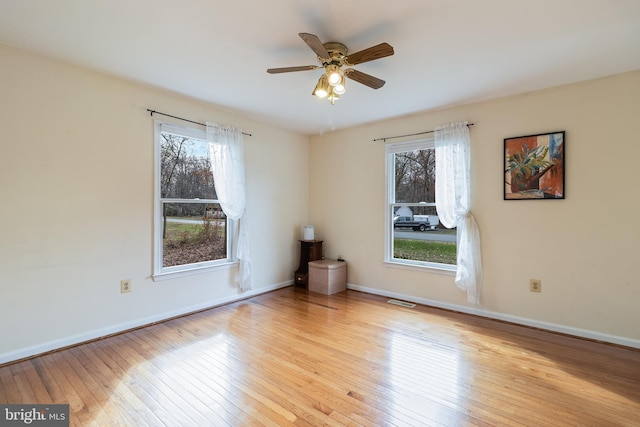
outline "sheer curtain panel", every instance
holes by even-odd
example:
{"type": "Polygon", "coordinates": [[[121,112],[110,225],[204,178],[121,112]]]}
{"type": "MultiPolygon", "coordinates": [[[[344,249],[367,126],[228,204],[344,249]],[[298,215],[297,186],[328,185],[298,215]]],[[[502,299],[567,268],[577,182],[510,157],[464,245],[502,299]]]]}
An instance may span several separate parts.
{"type": "Polygon", "coordinates": [[[242,133],[239,129],[229,126],[220,126],[214,123],[206,122],[206,137],[208,142],[215,188],[221,207],[227,217],[235,221],[236,229],[232,232],[237,233],[236,245],[232,249],[233,258],[239,260],[238,284],[241,290],[249,290],[252,286],[252,276],[250,260],[249,233],[247,228],[244,161],[244,146],[242,133]]]}
{"type": "Polygon", "coordinates": [[[479,229],[470,209],[470,137],[467,122],[457,122],[444,125],[435,129],[436,169],[436,185],[435,198],[437,211],[441,222],[447,228],[457,227],[457,268],[455,282],[460,289],[466,292],[468,303],[479,304],[482,279],[482,265],[479,229]]]}

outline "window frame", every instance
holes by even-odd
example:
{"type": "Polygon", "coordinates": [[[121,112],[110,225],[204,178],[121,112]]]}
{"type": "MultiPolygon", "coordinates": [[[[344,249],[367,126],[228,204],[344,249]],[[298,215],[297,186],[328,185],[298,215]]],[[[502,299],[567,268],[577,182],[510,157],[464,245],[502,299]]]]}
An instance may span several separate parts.
{"type": "Polygon", "coordinates": [[[170,133],[206,142],[206,130],[158,120],[154,120],[154,188],[153,213],[154,217],[153,238],[153,272],[152,277],[154,281],[164,280],[209,272],[221,269],[228,269],[237,265],[238,261],[233,259],[231,254],[235,253],[234,249],[236,245],[237,229],[236,221],[226,218],[226,241],[227,254],[226,258],[195,263],[163,267],[163,251],[164,247],[162,235],[163,225],[162,207],[165,202],[206,204],[211,203],[219,203],[218,199],[195,199],[161,198],[161,154],[162,132],[170,133]]]}
{"type": "MultiPolygon", "coordinates": [[[[457,268],[457,264],[446,264],[442,263],[394,258],[394,236],[393,217],[394,207],[419,205],[422,206],[435,206],[435,202],[423,204],[415,203],[395,203],[395,154],[408,151],[431,149],[435,149],[435,138],[432,136],[423,139],[389,144],[385,145],[385,183],[386,189],[384,222],[385,220],[384,262],[387,266],[410,269],[416,269],[422,271],[427,270],[448,275],[455,275],[457,268]]],[[[456,240],[456,251],[458,244],[456,240]]]]}

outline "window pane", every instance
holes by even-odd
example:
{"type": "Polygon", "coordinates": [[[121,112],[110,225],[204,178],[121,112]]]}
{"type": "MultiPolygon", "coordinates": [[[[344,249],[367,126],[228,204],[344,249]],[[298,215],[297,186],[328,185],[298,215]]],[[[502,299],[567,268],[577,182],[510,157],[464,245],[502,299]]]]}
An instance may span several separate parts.
{"type": "Polygon", "coordinates": [[[183,136],[161,132],[160,162],[161,176],[161,198],[197,199],[217,199],[215,192],[208,147],[208,142],[183,136]]]}
{"type": "Polygon", "coordinates": [[[167,267],[223,259],[227,259],[227,220],[218,203],[183,203],[163,202],[163,267],[167,267]]]}
{"type": "Polygon", "coordinates": [[[456,265],[456,229],[447,229],[440,224],[436,212],[435,206],[411,205],[413,206],[391,206],[394,210],[392,231],[393,251],[393,258],[396,259],[456,265]]]}
{"type": "Polygon", "coordinates": [[[395,154],[395,203],[418,203],[422,202],[435,203],[435,149],[422,149],[420,150],[406,151],[395,154]]]}

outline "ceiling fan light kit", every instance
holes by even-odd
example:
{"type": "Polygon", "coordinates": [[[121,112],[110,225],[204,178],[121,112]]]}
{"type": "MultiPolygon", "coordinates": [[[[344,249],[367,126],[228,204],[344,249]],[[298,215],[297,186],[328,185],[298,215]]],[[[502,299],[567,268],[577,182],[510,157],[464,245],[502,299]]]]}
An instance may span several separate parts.
{"type": "Polygon", "coordinates": [[[346,77],[374,89],[378,89],[384,85],[385,81],[351,68],[343,68],[386,57],[394,54],[393,47],[386,43],[380,44],[349,55],[347,47],[343,43],[332,42],[322,43],[317,36],[307,33],[299,33],[299,35],[316,54],[320,66],[301,66],[266,69],[271,74],[312,70],[323,68],[324,72],[313,90],[312,94],[322,99],[327,98],[332,105],[340,96],[346,92],[346,77]]]}

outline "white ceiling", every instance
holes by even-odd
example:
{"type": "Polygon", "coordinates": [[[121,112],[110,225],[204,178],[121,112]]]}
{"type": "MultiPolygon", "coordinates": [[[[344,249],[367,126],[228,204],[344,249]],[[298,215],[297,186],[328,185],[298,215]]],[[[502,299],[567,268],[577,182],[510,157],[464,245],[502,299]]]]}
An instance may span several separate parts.
{"type": "Polygon", "coordinates": [[[317,134],[391,117],[509,95],[633,70],[640,69],[640,0],[267,0],[261,1],[173,0],[0,0],[0,42],[134,81],[156,86],[222,106],[229,110],[305,134],[317,134]],[[349,79],[346,94],[333,106],[310,95],[322,70],[272,75],[266,73],[267,68],[317,64],[315,55],[297,35],[301,32],[316,34],[323,42],[339,41],[355,52],[386,41],[395,48],[395,55],[354,67],[388,82],[376,91],[349,79]]]}

